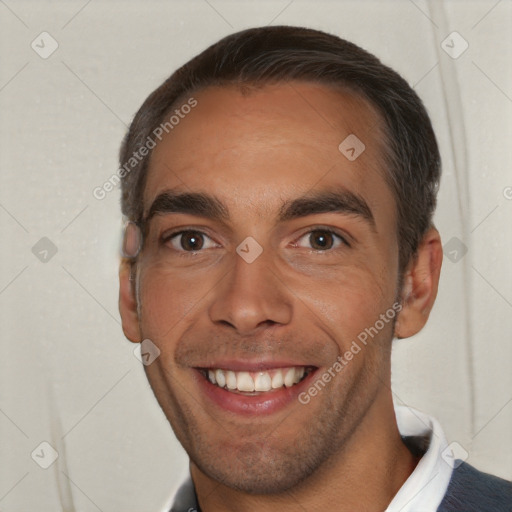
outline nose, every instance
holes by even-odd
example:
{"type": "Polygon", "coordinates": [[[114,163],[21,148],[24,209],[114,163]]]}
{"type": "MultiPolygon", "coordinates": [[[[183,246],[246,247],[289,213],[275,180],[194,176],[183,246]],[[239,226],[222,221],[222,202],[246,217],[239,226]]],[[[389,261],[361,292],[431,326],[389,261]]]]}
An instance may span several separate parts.
{"type": "Polygon", "coordinates": [[[215,298],[210,307],[209,312],[211,321],[218,324],[228,325],[236,330],[240,336],[254,334],[257,330],[274,325],[285,325],[289,323],[292,317],[292,294],[286,287],[277,274],[277,269],[272,264],[264,251],[255,261],[249,263],[235,253],[233,267],[219,283],[215,291],[215,298]]]}

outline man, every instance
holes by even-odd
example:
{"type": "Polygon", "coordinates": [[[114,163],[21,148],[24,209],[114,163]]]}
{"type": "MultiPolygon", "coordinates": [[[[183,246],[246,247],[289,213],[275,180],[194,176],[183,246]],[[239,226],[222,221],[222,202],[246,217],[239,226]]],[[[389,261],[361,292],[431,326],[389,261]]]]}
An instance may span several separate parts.
{"type": "Polygon", "coordinates": [[[146,345],[146,373],[159,403],[190,458],[191,479],[181,489],[171,510],[234,511],[306,510],[379,511],[512,510],[512,483],[481,473],[465,463],[449,465],[441,456],[447,445],[437,421],[417,411],[392,405],[390,358],[392,339],[413,336],[425,325],[436,296],[442,259],[441,238],[432,223],[440,174],[440,156],[430,120],[419,98],[401,77],[359,47],[323,32],[293,27],[268,27],[243,31],[223,39],[183,66],[149,96],[135,117],[121,149],[123,214],[128,218],[120,276],[120,309],[126,338],[146,345]]]}

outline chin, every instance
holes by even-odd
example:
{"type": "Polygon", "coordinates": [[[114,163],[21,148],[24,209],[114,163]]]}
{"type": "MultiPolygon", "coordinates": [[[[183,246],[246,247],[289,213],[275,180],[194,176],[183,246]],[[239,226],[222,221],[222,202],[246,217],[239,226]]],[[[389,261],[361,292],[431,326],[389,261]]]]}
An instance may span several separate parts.
{"type": "Polygon", "coordinates": [[[314,471],[314,467],[308,467],[299,461],[296,454],[290,458],[262,457],[261,452],[257,455],[253,454],[235,461],[217,460],[213,465],[204,460],[194,462],[199,469],[210,478],[226,486],[248,494],[257,495],[267,495],[283,493],[297,486],[314,471]]]}
{"type": "Polygon", "coordinates": [[[203,446],[189,454],[191,461],[202,473],[211,479],[231,488],[248,494],[261,495],[279,494],[290,490],[299,485],[317,470],[329,456],[331,446],[326,446],[325,439],[323,444],[318,437],[315,442],[303,440],[287,444],[282,442],[277,446],[273,443],[251,443],[231,449],[221,449],[203,446]]]}

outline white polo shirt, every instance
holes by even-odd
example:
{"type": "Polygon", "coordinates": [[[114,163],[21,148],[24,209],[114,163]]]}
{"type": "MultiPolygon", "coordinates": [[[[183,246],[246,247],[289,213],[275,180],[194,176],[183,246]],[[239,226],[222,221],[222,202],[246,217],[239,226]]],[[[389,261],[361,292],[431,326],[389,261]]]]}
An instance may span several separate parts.
{"type": "Polygon", "coordinates": [[[415,409],[403,406],[395,406],[398,429],[403,437],[408,436],[420,437],[428,436],[428,447],[426,452],[420,460],[413,472],[399,490],[385,512],[435,512],[441,503],[448,487],[453,469],[450,459],[445,460],[442,456],[448,445],[443,431],[437,420],[415,409]]]}

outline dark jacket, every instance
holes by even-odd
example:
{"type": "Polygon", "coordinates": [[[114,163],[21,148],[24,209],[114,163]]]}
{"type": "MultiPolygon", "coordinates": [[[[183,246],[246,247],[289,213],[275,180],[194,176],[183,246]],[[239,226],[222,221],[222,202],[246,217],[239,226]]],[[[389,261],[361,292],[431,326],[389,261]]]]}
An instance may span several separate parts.
{"type": "Polygon", "coordinates": [[[439,507],[437,512],[512,512],[512,482],[497,477],[480,471],[466,463],[463,463],[453,470],[452,476],[446,493],[439,507]]]}

